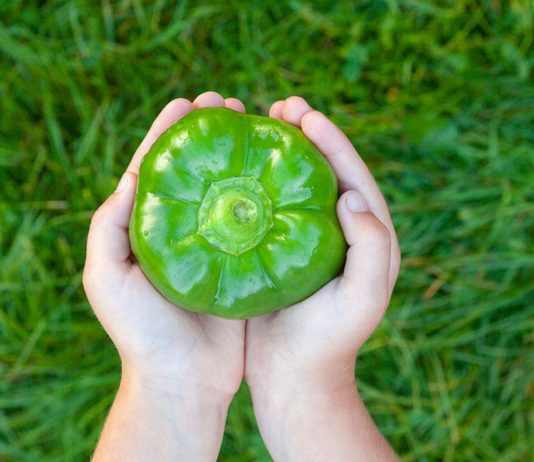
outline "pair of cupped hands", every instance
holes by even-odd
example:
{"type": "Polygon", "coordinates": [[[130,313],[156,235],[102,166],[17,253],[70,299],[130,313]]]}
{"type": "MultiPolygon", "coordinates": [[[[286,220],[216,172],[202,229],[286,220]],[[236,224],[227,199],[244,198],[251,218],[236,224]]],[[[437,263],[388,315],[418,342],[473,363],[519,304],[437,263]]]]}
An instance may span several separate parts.
{"type": "Polygon", "coordinates": [[[128,226],[136,189],[137,175],[142,158],[165,130],[190,111],[203,107],[224,107],[241,112],[245,111],[243,103],[235,98],[224,98],[216,92],[205,92],[192,101],[181,98],[169,102],[155,120],[133,157],[116,190],[95,213],[91,222],[83,280],[87,295],[96,315],[116,346],[122,362],[123,374],[142,388],[186,400],[201,393],[208,401],[217,401],[227,407],[245,377],[250,388],[259,427],[269,447],[269,434],[275,440],[277,422],[272,422],[273,406],[283,405],[282,395],[334,393],[347,388],[355,388],[354,370],[357,351],[380,321],[388,304],[399,269],[400,256],[398,243],[386,203],[372,175],[346,136],[323,114],[315,110],[301,97],[293,96],[272,105],[269,115],[299,127],[323,154],[336,174],[341,195],[337,205],[337,214],[349,247],[343,273],[307,299],[285,309],[248,320],[229,320],[182,310],[165,299],[149,282],[132,256],[128,235],[128,226]]]}

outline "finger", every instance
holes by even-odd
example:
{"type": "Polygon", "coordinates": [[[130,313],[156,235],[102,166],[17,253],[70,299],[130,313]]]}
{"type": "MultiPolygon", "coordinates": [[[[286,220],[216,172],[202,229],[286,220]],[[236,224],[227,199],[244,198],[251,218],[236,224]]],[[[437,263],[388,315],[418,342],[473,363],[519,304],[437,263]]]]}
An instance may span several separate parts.
{"type": "Polygon", "coordinates": [[[115,192],[101,205],[92,217],[88,238],[86,263],[88,268],[95,269],[101,274],[106,273],[112,269],[114,274],[119,269],[126,270],[129,266],[128,258],[131,252],[128,234],[128,227],[136,189],[137,176],[133,173],[127,171],[123,176],[115,192]]]}
{"type": "Polygon", "coordinates": [[[390,288],[392,290],[398,271],[400,263],[400,251],[396,235],[386,202],[368,168],[343,132],[321,113],[317,111],[312,111],[305,114],[301,121],[302,130],[307,136],[325,156],[330,163],[337,176],[341,192],[353,189],[358,190],[365,198],[369,206],[370,211],[387,227],[391,237],[391,255],[390,288]]]}
{"type": "Polygon", "coordinates": [[[338,288],[350,305],[357,304],[363,308],[373,311],[372,315],[379,321],[389,301],[390,246],[390,232],[379,219],[371,212],[364,196],[358,191],[352,190],[343,194],[338,201],[337,209],[338,215],[346,240],[349,245],[344,271],[339,281],[338,288]]]}
{"type": "MultiPolygon", "coordinates": [[[[332,166],[338,178],[341,190],[346,191],[352,189],[358,189],[366,198],[372,211],[377,207],[377,212],[388,215],[383,198],[372,176],[367,167],[343,132],[318,110],[306,113],[302,121],[302,130],[325,156],[332,166]]],[[[388,218],[384,216],[379,218],[388,218]]]]}
{"type": "Polygon", "coordinates": [[[235,98],[226,98],[225,101],[225,107],[233,110],[238,112],[242,112],[242,114],[246,110],[244,105],[239,99],[235,98]]]}
{"type": "Polygon", "coordinates": [[[154,143],[164,131],[193,109],[192,103],[188,100],[183,98],[179,98],[171,101],[166,105],[156,118],[148,132],[136,151],[127,169],[129,171],[137,175],[143,157],[154,143]]]}
{"type": "Polygon", "coordinates": [[[218,93],[213,91],[209,91],[199,95],[193,102],[193,106],[196,108],[209,107],[225,107],[225,101],[223,97],[218,93]]]}
{"type": "Polygon", "coordinates": [[[282,118],[283,107],[285,103],[283,100],[279,100],[272,104],[272,105],[269,112],[269,116],[273,118],[278,118],[278,119],[282,118]]]}
{"type": "Polygon", "coordinates": [[[300,96],[289,96],[285,101],[282,111],[282,118],[286,121],[292,124],[300,127],[302,117],[307,113],[313,110],[309,104],[300,96]]]}

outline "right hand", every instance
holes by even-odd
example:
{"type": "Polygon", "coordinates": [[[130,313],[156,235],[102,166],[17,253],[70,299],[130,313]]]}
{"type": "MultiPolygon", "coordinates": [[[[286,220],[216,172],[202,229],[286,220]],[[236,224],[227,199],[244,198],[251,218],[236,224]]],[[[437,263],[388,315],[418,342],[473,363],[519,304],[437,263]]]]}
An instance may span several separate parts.
{"type": "Polygon", "coordinates": [[[374,330],[383,316],[391,296],[400,265],[400,250],[387,205],[372,175],[346,136],[320,112],[313,110],[301,97],[292,97],[276,103],[271,107],[270,116],[282,119],[299,127],[325,156],[336,173],[341,194],[337,207],[338,217],[349,246],[344,273],[307,299],[288,308],[247,321],[245,375],[251,391],[258,424],[268,448],[280,448],[287,419],[281,413],[288,406],[298,406],[298,402],[308,399],[311,403],[319,396],[351,396],[355,391],[354,369],[357,351],[374,330]]]}

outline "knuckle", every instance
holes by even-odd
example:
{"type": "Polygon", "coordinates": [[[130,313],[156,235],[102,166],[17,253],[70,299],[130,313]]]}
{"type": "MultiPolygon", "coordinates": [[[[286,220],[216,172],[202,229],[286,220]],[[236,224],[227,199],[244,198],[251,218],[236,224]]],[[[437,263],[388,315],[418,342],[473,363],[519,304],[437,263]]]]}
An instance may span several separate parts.
{"type": "Polygon", "coordinates": [[[90,302],[94,301],[98,296],[109,288],[112,275],[107,269],[103,270],[99,257],[93,257],[87,259],[82,275],[82,285],[86,295],[90,302]]]}
{"type": "Polygon", "coordinates": [[[310,111],[305,113],[302,118],[301,121],[301,125],[302,127],[307,126],[305,127],[309,128],[308,123],[312,122],[314,118],[316,118],[321,115],[321,112],[317,110],[313,109],[310,111]]]}
{"type": "Polygon", "coordinates": [[[244,104],[240,99],[233,97],[229,97],[231,98],[226,98],[225,101],[226,104],[232,104],[239,107],[244,109],[244,104]]]}
{"type": "Polygon", "coordinates": [[[397,262],[397,266],[399,266],[402,259],[402,253],[399,244],[398,240],[395,235],[394,240],[392,248],[392,253],[393,259],[397,262]]]}
{"type": "Polygon", "coordinates": [[[286,99],[286,103],[291,105],[296,104],[300,104],[305,103],[305,101],[303,97],[296,95],[292,95],[294,96],[290,96],[286,99]]]}
{"type": "Polygon", "coordinates": [[[162,111],[173,111],[181,106],[191,104],[190,101],[185,98],[175,98],[169,101],[165,106],[162,111]]]}
{"type": "Polygon", "coordinates": [[[90,228],[94,228],[98,226],[99,226],[106,221],[107,211],[107,201],[106,201],[94,212],[91,218],[90,227],[90,228]]]}
{"type": "Polygon", "coordinates": [[[363,218],[360,222],[359,227],[362,234],[374,240],[389,244],[391,241],[391,235],[387,227],[371,213],[365,213],[363,218]]]}
{"type": "Polygon", "coordinates": [[[94,212],[91,218],[90,225],[90,229],[93,229],[97,226],[103,221],[103,217],[102,206],[101,206],[94,212]]]}
{"type": "Polygon", "coordinates": [[[178,104],[189,103],[189,100],[185,98],[181,97],[177,98],[175,98],[170,101],[169,104],[178,104]]]}
{"type": "Polygon", "coordinates": [[[82,275],[82,284],[86,294],[88,293],[93,285],[94,279],[94,271],[92,271],[91,266],[86,263],[82,275]]]}
{"type": "Polygon", "coordinates": [[[395,244],[391,247],[393,247],[392,251],[392,255],[390,259],[390,263],[392,271],[393,283],[397,279],[400,269],[401,262],[402,256],[400,248],[397,240],[395,238],[395,244]]]}
{"type": "Polygon", "coordinates": [[[200,94],[198,97],[203,97],[201,98],[210,97],[214,97],[220,100],[224,100],[224,99],[221,94],[215,91],[211,90],[210,90],[200,94]]]}

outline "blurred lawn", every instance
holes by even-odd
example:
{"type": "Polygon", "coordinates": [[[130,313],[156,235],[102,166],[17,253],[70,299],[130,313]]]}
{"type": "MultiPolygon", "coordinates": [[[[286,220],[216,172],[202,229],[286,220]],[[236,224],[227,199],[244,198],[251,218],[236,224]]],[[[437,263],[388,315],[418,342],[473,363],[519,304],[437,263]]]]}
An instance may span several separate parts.
{"type": "MultiPolygon", "coordinates": [[[[119,379],[119,364],[112,345],[93,316],[81,286],[85,236],[91,212],[110,193],[153,118],[169,99],[180,96],[192,98],[209,88],[244,99],[249,112],[265,113],[274,100],[299,93],[334,118],[353,140],[389,199],[405,259],[387,318],[366,345],[358,364],[358,381],[366,402],[381,429],[405,461],[527,461],[534,455],[534,332],[534,3],[530,1],[389,1],[256,2],[236,1],[186,2],[128,0],[64,1],[3,1],[0,7],[0,461],[87,461],[96,441],[119,379]]],[[[232,405],[220,461],[270,461],[256,427],[245,387],[232,405]]]]}

